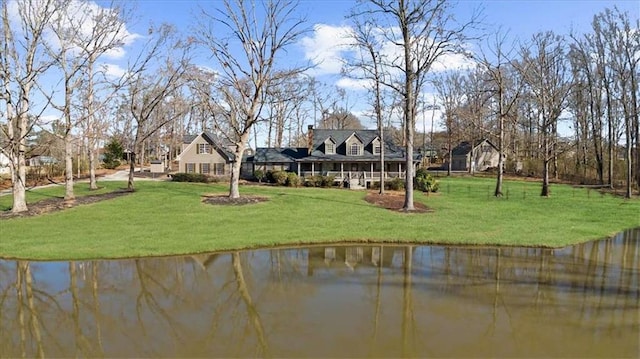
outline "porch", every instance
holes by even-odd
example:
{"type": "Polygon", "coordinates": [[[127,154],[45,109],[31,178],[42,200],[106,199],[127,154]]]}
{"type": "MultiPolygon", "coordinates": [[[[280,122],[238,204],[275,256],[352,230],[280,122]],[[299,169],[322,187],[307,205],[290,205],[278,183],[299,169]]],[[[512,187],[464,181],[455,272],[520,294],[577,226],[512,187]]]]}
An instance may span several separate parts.
{"type": "Polygon", "coordinates": [[[334,182],[338,184],[346,184],[351,188],[369,188],[373,182],[379,182],[383,175],[385,180],[396,178],[405,178],[406,172],[402,162],[385,163],[385,171],[380,171],[379,162],[370,162],[350,163],[346,162],[336,163],[315,163],[298,163],[298,175],[302,178],[321,175],[322,176],[330,176],[334,177],[334,182]]]}

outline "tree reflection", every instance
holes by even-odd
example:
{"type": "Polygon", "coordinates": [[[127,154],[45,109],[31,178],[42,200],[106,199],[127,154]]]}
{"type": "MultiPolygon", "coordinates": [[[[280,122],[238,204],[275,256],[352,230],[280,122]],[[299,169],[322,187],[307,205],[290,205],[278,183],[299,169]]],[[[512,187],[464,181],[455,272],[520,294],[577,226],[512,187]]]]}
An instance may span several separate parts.
{"type": "Polygon", "coordinates": [[[240,256],[239,252],[232,252],[232,265],[237,283],[237,287],[243,301],[247,310],[249,321],[252,325],[256,333],[260,347],[260,355],[265,356],[269,356],[268,346],[261,319],[254,304],[245,280],[240,256]]]}
{"type": "Polygon", "coordinates": [[[637,229],[609,241],[591,242],[565,249],[392,246],[337,246],[210,254],[185,257],[89,262],[53,263],[0,261],[0,352],[2,357],[124,357],[128,356],[221,357],[259,356],[296,357],[307,355],[328,356],[512,356],[525,352],[534,357],[569,353],[578,357],[602,351],[611,356],[624,356],[637,350],[638,312],[640,308],[639,242],[637,229]]]}

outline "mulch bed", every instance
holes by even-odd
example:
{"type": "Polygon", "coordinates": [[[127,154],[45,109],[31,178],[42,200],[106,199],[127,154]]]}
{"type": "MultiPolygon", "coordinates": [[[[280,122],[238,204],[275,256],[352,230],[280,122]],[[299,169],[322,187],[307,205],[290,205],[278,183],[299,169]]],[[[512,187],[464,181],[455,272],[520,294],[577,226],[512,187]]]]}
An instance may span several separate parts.
{"type": "Polygon", "coordinates": [[[418,202],[414,202],[414,206],[415,210],[408,212],[403,210],[404,202],[404,194],[388,193],[384,195],[374,192],[370,192],[366,195],[365,199],[367,202],[392,211],[406,213],[423,213],[434,212],[423,204],[418,202]]]}
{"type": "Polygon", "coordinates": [[[231,198],[227,195],[204,195],[202,202],[205,203],[215,205],[243,205],[259,203],[268,201],[270,199],[268,197],[256,196],[244,195],[237,198],[231,198]]]}
{"type": "Polygon", "coordinates": [[[58,211],[76,206],[88,204],[110,199],[133,193],[133,192],[126,190],[121,190],[102,194],[90,195],[80,197],[76,197],[75,201],[67,202],[61,197],[55,197],[39,201],[32,204],[28,204],[28,211],[19,213],[13,213],[9,210],[0,212],[0,219],[24,217],[28,217],[58,211]]]}

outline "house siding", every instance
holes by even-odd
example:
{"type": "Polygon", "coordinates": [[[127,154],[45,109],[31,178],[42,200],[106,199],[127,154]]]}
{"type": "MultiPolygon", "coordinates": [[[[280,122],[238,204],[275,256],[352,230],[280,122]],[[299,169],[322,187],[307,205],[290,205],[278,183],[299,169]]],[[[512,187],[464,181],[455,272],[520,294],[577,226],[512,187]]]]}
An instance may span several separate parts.
{"type": "Polygon", "coordinates": [[[195,164],[194,169],[194,173],[202,173],[203,168],[202,164],[208,164],[210,172],[209,175],[227,175],[231,172],[230,164],[227,164],[225,159],[216,150],[214,146],[209,146],[212,153],[198,153],[198,148],[200,144],[209,144],[202,136],[198,136],[190,147],[186,146],[180,156],[179,172],[187,172],[187,168],[188,164],[195,164]],[[221,165],[225,173],[216,173],[215,169],[220,167],[221,165]]]}

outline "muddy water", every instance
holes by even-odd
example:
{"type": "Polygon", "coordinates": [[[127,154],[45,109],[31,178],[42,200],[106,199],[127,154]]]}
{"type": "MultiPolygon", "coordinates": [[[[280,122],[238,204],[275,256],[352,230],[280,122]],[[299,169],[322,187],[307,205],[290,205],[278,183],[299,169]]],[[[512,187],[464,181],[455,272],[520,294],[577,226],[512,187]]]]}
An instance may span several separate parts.
{"type": "Polygon", "coordinates": [[[256,356],[291,357],[636,357],[640,354],[640,229],[624,232],[614,238],[557,250],[514,248],[463,248],[428,246],[324,246],[135,260],[72,262],[28,262],[0,261],[0,357],[252,357],[256,356]]]}

